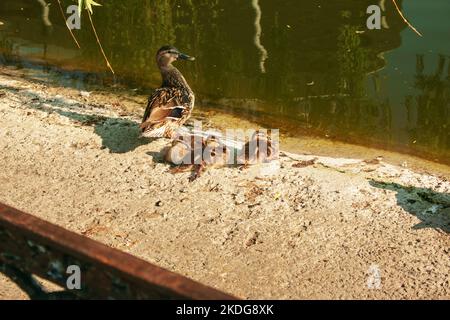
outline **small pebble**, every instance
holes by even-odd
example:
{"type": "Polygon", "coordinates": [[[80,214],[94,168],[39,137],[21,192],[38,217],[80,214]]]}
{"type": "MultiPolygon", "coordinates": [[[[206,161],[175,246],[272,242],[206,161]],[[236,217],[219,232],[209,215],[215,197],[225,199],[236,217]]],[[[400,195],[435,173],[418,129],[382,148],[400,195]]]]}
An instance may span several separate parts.
{"type": "Polygon", "coordinates": [[[83,97],[88,98],[86,97],[90,97],[90,92],[84,91],[80,91],[80,95],[83,97]]]}

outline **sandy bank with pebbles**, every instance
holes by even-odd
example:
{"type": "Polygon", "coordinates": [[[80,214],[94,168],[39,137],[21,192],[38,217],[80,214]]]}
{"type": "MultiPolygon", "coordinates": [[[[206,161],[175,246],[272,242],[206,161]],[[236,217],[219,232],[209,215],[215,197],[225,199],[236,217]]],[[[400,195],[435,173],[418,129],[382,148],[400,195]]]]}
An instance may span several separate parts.
{"type": "MultiPolygon", "coordinates": [[[[243,298],[402,298],[450,298],[450,183],[445,177],[421,173],[375,160],[369,161],[283,153],[276,174],[268,174],[264,165],[242,170],[235,168],[208,169],[196,182],[188,183],[189,173],[172,174],[159,153],[170,142],[163,139],[151,142],[139,138],[138,118],[117,108],[114,101],[122,99],[103,95],[81,96],[76,90],[53,87],[2,73],[0,82],[0,201],[199,281],[243,298]],[[373,289],[373,283],[381,285],[373,289]]],[[[8,280],[0,275],[0,298],[24,298],[23,294],[8,280]]]]}

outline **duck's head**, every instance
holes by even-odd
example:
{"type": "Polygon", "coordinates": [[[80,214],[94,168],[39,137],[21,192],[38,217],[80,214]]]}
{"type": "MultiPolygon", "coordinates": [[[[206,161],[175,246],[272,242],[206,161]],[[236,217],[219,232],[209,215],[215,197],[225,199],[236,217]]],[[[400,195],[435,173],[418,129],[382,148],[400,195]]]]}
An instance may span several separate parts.
{"type": "Polygon", "coordinates": [[[180,60],[193,61],[196,59],[195,58],[188,55],[180,52],[176,47],[170,46],[166,45],[168,46],[164,46],[159,49],[156,55],[156,60],[159,67],[166,67],[170,65],[175,61],[180,60]]]}

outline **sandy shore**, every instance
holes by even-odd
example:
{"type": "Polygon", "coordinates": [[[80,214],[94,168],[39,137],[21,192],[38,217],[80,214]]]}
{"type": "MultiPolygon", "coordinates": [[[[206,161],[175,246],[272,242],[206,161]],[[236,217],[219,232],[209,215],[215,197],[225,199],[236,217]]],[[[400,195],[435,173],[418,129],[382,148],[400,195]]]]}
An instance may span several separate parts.
{"type": "MultiPolygon", "coordinates": [[[[151,142],[139,138],[136,115],[126,112],[126,105],[139,103],[101,92],[83,96],[77,90],[54,87],[22,78],[4,70],[0,78],[0,201],[206,284],[242,298],[306,299],[325,298],[348,299],[355,298],[450,299],[450,183],[444,176],[416,172],[411,169],[382,162],[283,153],[277,170],[267,165],[255,166],[248,169],[226,168],[210,169],[194,182],[188,183],[189,173],[171,174],[168,165],[162,162],[160,151],[170,142],[163,139],[151,142]],[[315,163],[307,166],[304,162],[316,158],[315,163]]],[[[9,280],[0,275],[0,299],[26,298],[9,280]]]]}

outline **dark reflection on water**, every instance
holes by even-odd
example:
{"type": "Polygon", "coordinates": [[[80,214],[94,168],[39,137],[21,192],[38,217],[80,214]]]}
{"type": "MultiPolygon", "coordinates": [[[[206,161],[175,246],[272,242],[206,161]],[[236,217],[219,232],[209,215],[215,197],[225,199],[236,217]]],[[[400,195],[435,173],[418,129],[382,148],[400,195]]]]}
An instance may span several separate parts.
{"type": "MultiPolygon", "coordinates": [[[[115,81],[132,87],[151,88],[160,84],[159,74],[154,65],[154,53],[162,44],[171,43],[197,58],[196,63],[180,65],[199,97],[199,108],[217,108],[258,121],[268,127],[279,127],[289,134],[310,133],[361,144],[369,144],[416,154],[450,163],[449,86],[450,77],[448,33],[450,29],[450,3],[445,0],[399,2],[404,11],[424,34],[425,38],[419,38],[405,27],[389,1],[379,1],[385,6],[383,31],[369,31],[365,29],[366,7],[378,1],[368,0],[303,1],[241,0],[128,0],[124,1],[103,1],[103,6],[95,9],[94,19],[107,54],[118,76],[115,81]]],[[[45,26],[42,17],[42,7],[38,0],[3,0],[0,4],[0,45],[1,49],[0,62],[7,63],[15,56],[24,58],[18,62],[27,67],[27,61],[42,60],[49,70],[55,65],[65,69],[87,71],[61,74],[58,80],[64,84],[82,87],[89,82],[111,84],[87,19],[82,19],[82,29],[76,32],[82,46],[82,50],[76,50],[54,2],[50,7],[49,17],[52,27],[45,26]]]]}

